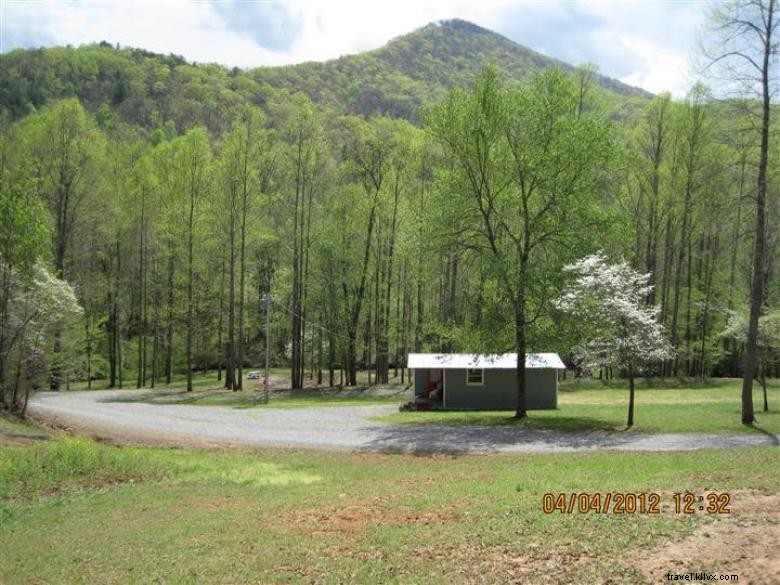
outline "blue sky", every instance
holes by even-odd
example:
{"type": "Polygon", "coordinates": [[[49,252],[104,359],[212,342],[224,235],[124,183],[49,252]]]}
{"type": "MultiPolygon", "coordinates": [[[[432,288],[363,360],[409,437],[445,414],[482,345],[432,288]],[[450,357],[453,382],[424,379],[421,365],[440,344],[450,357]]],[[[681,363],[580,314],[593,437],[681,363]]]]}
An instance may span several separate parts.
{"type": "Polygon", "coordinates": [[[668,91],[681,98],[695,79],[688,65],[689,56],[697,49],[697,36],[705,22],[706,5],[703,1],[573,0],[550,1],[486,0],[398,0],[382,2],[343,0],[33,0],[0,0],[0,52],[16,48],[88,43],[103,40],[159,52],[180,54],[190,60],[246,67],[287,64],[313,60],[325,60],[382,46],[391,39],[433,21],[456,17],[474,22],[535,50],[573,64],[592,61],[602,73],[653,92],[668,91]]]}

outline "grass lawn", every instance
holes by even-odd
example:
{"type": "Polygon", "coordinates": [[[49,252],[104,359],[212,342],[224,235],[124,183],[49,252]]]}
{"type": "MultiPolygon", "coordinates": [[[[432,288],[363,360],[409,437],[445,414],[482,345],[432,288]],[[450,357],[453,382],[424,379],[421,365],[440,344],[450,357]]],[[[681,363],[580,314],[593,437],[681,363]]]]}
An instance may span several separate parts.
{"type": "MultiPolygon", "coordinates": [[[[193,372],[193,388],[218,389],[222,387],[224,378],[217,380],[217,371],[211,370],[205,373],[201,371],[193,372]]],[[[290,389],[290,368],[269,368],[272,389],[290,389]]],[[[262,381],[263,368],[244,368],[244,385],[246,390],[262,390],[263,380],[262,381]],[[249,372],[260,372],[261,378],[253,380],[247,378],[249,372]]],[[[186,375],[177,373],[173,375],[170,384],[166,384],[163,379],[158,379],[155,384],[156,388],[163,389],[180,389],[186,387],[186,375]]],[[[124,389],[135,389],[137,381],[136,372],[126,371],[123,383],[124,389]]],[[[408,381],[401,385],[400,374],[397,378],[392,377],[394,373],[392,367],[390,371],[391,380],[385,387],[399,389],[407,387],[408,381]]],[[[358,370],[357,375],[358,386],[368,386],[369,374],[368,370],[358,370]]],[[[88,384],[85,380],[70,383],[70,390],[88,390],[88,384]]],[[[107,380],[92,380],[92,390],[102,390],[107,389],[107,380]]],[[[317,377],[311,378],[308,370],[304,377],[305,386],[314,388],[317,377]]],[[[323,371],[323,378],[325,384],[328,379],[328,371],[323,371]]],[[[340,372],[336,370],[335,381],[338,385],[340,372]]],[[[147,373],[146,385],[150,385],[150,379],[147,373]]],[[[373,381],[373,371],[371,375],[373,381]]]]}
{"type": "Polygon", "coordinates": [[[403,394],[399,391],[388,394],[363,393],[359,391],[338,391],[323,393],[309,390],[299,391],[273,392],[267,405],[263,401],[263,393],[249,390],[235,392],[221,388],[195,388],[191,393],[182,388],[164,389],[157,389],[153,391],[134,390],[111,400],[115,402],[141,402],[153,404],[183,404],[201,406],[225,406],[237,408],[297,408],[331,406],[365,406],[375,404],[400,404],[407,399],[407,394],[403,394]]]}
{"type": "MultiPolygon", "coordinates": [[[[170,385],[157,383],[155,388],[135,389],[135,382],[125,383],[125,389],[130,390],[126,395],[117,398],[116,402],[144,402],[154,404],[182,404],[206,406],[226,406],[238,408],[301,408],[315,406],[356,406],[378,404],[400,404],[410,398],[411,392],[407,383],[402,384],[398,377],[380,389],[367,386],[368,371],[358,371],[358,387],[344,389],[307,387],[302,390],[289,391],[289,368],[270,368],[272,390],[269,405],[262,402],[263,381],[244,379],[244,391],[236,392],[224,389],[223,382],[217,379],[216,372],[198,373],[193,377],[193,392],[186,392],[186,378],[180,375],[174,376],[170,385]]],[[[71,390],[87,390],[86,382],[71,385],[71,390]]],[[[94,380],[92,390],[105,389],[105,383],[94,380]]],[[[246,369],[245,374],[254,370],[246,369]]]]}
{"type": "MultiPolygon", "coordinates": [[[[704,542],[690,558],[690,570],[736,571],[744,581],[756,559],[750,550],[736,550],[751,561],[729,565],[727,555],[704,554],[723,536],[732,550],[756,530],[777,533],[778,520],[763,515],[777,509],[780,478],[777,448],[677,453],[609,453],[508,456],[504,455],[454,457],[334,453],[279,450],[212,451],[108,446],[85,439],[54,438],[30,444],[0,447],[0,583],[266,583],[273,582],[362,583],[458,583],[471,582],[630,583],[663,581],[660,571],[686,568],[665,557],[668,543],[687,543],[700,536],[704,542]],[[542,513],[544,492],[605,492],[649,491],[661,494],[660,514],[542,513]],[[687,490],[695,492],[728,491],[732,496],[730,515],[676,514],[671,493],[687,490]]],[[[772,542],[756,539],[757,554],[772,555],[772,542]]]]}
{"type": "MultiPolygon", "coordinates": [[[[673,381],[651,387],[638,382],[635,403],[634,430],[663,433],[762,433],[780,434],[780,382],[774,379],[768,386],[769,413],[762,412],[763,400],[760,386],[754,387],[754,406],[758,423],[754,426],[745,426],[740,423],[740,404],[741,381],[733,379],[707,381],[707,385],[682,387],[673,381]]],[[[439,411],[394,413],[377,418],[384,421],[400,424],[512,425],[569,431],[616,430],[625,428],[628,399],[628,389],[621,380],[609,386],[593,382],[564,384],[559,389],[557,410],[530,411],[528,419],[517,421],[509,411],[439,411]]]]}

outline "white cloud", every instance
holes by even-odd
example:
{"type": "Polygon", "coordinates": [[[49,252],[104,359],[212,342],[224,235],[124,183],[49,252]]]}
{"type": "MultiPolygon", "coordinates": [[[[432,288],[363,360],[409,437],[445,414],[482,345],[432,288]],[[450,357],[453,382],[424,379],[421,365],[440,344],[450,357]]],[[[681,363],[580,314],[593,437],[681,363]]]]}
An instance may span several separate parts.
{"type": "Polygon", "coordinates": [[[277,64],[285,61],[284,56],[265,49],[246,35],[236,33],[225,26],[208,3],[181,0],[118,2],[93,1],[81,2],[20,2],[4,0],[5,15],[3,31],[3,44],[20,44],[14,41],[20,37],[28,39],[26,46],[57,43],[77,45],[101,40],[144,48],[156,52],[181,54],[188,59],[203,62],[217,62],[234,65],[255,65],[259,63],[277,64]]]}
{"type": "Polygon", "coordinates": [[[686,60],[703,12],[699,2],[627,2],[601,0],[546,2],[538,0],[483,0],[477,3],[464,0],[396,0],[392,2],[288,0],[236,0],[228,17],[223,5],[214,4],[229,0],[100,0],[23,2],[18,0],[0,0],[3,21],[0,30],[0,52],[19,46],[79,44],[104,40],[159,52],[180,54],[189,60],[247,67],[296,63],[309,60],[323,60],[379,47],[391,39],[435,20],[458,17],[495,30],[548,55],[572,62],[592,61],[600,66],[602,73],[655,92],[671,89],[675,95],[684,94],[688,84],[686,60]],[[274,41],[263,42],[264,31],[273,31],[274,41]],[[258,23],[241,21],[243,13],[258,23]]]}
{"type": "Polygon", "coordinates": [[[624,36],[620,39],[627,48],[643,60],[643,66],[637,71],[623,77],[619,80],[631,85],[642,87],[653,93],[660,93],[666,91],[672,91],[676,97],[681,97],[693,83],[689,72],[687,55],[679,51],[669,50],[640,38],[629,36],[624,36]]]}

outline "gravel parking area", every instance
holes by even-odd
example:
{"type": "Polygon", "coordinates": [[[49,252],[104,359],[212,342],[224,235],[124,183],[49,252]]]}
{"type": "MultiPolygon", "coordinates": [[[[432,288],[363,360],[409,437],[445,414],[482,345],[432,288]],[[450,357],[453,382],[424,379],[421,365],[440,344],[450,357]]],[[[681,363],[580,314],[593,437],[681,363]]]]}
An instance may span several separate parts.
{"type": "Polygon", "coordinates": [[[424,425],[397,425],[370,420],[371,417],[396,411],[398,406],[390,405],[244,409],[212,406],[158,405],[135,402],[115,402],[116,398],[128,399],[135,390],[112,390],[76,392],[45,392],[36,394],[30,401],[28,411],[32,418],[77,434],[120,442],[182,446],[251,446],[418,453],[563,452],[605,449],[636,451],[666,451],[770,445],[778,445],[778,438],[771,435],[746,435],[648,434],[629,432],[605,432],[571,433],[503,427],[424,425]]]}

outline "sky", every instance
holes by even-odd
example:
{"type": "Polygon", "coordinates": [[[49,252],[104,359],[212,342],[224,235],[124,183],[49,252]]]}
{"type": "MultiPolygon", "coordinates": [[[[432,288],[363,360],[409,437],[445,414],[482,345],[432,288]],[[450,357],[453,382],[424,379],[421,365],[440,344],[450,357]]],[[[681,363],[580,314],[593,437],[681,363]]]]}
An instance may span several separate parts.
{"type": "Polygon", "coordinates": [[[0,53],[17,48],[82,44],[102,41],[164,53],[178,54],[193,62],[214,62],[229,66],[251,67],[325,60],[380,47],[393,38],[437,20],[461,18],[494,31],[532,49],[575,65],[585,62],[595,63],[603,74],[656,93],[669,90],[675,97],[682,97],[696,79],[688,59],[696,50],[698,37],[705,22],[706,3],[701,0],[423,0],[397,0],[378,2],[365,0],[0,0],[0,53]]]}

